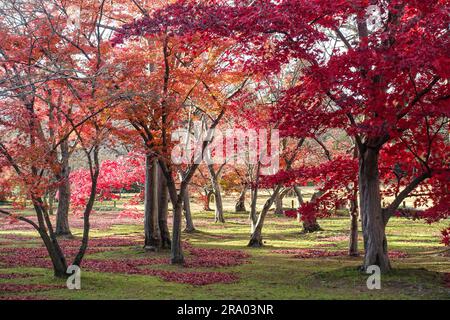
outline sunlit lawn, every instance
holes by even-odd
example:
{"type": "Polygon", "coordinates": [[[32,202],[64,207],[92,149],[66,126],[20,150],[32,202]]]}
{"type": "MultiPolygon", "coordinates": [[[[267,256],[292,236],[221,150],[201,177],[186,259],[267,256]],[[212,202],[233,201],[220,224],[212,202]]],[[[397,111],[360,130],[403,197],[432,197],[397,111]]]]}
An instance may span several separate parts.
{"type": "MultiPolygon", "coordinates": [[[[156,276],[82,271],[82,290],[69,290],[64,288],[42,291],[12,292],[0,292],[2,297],[40,297],[50,299],[434,299],[450,299],[450,289],[444,285],[443,275],[450,272],[450,258],[441,253],[443,248],[439,241],[439,232],[449,221],[428,225],[423,222],[397,218],[391,220],[387,229],[390,249],[408,254],[406,258],[393,258],[392,263],[395,270],[390,274],[382,276],[382,290],[369,290],[366,285],[367,275],[357,270],[363,258],[343,256],[333,257],[295,258],[290,254],[273,253],[279,249],[312,249],[336,251],[347,249],[347,237],[350,220],[344,216],[320,220],[323,231],[312,234],[300,234],[300,225],[295,220],[270,214],[264,228],[265,247],[261,249],[251,249],[246,247],[249,235],[249,226],[246,214],[226,213],[226,222],[223,226],[213,222],[213,212],[201,212],[198,206],[194,206],[194,219],[198,232],[191,234],[184,234],[183,238],[196,247],[216,248],[242,250],[250,254],[249,262],[237,266],[216,268],[212,271],[232,273],[238,276],[238,281],[234,283],[196,286],[165,281],[156,276]]],[[[65,284],[64,280],[53,279],[51,269],[31,268],[2,268],[0,255],[0,274],[27,273],[33,277],[10,279],[0,279],[0,283],[43,284],[65,284]]],[[[0,229],[0,248],[32,246],[40,245],[36,233],[31,230],[4,230],[0,229]],[[22,241],[10,241],[6,236],[12,234],[30,237],[22,241]]],[[[115,259],[151,256],[167,257],[169,252],[146,253],[138,242],[136,246],[115,248],[111,251],[91,254],[86,258],[115,259]]],[[[118,237],[127,236],[142,237],[143,229],[141,221],[137,221],[133,224],[115,224],[106,229],[92,229],[92,237],[118,237]]],[[[109,203],[99,208],[92,218],[94,222],[106,215],[111,216],[119,209],[109,203]]],[[[166,265],[148,267],[178,271],[183,271],[183,267],[166,265]]],[[[208,268],[194,268],[189,271],[208,271],[208,268]]],[[[81,234],[81,229],[72,230],[78,238],[81,234]]],[[[119,208],[122,203],[115,203],[119,208]]]]}

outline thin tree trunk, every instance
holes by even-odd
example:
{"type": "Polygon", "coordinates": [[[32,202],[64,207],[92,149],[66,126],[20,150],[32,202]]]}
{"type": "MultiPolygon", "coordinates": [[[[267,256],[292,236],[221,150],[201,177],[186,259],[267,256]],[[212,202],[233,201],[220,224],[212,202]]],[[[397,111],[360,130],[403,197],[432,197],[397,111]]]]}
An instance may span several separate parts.
{"type": "Polygon", "coordinates": [[[241,191],[238,199],[235,205],[235,212],[246,212],[245,202],[245,198],[247,190],[247,185],[244,185],[241,191]]]}
{"type": "Polygon", "coordinates": [[[280,184],[279,186],[277,186],[274,192],[264,205],[262,210],[258,217],[258,218],[255,224],[252,220],[252,232],[249,243],[248,244],[249,247],[262,247],[263,245],[262,230],[267,213],[272,205],[279,192],[281,188],[280,184]]]}
{"type": "Polygon", "coordinates": [[[196,228],[195,230],[194,224],[192,218],[190,203],[190,199],[189,190],[187,186],[185,193],[184,192],[183,206],[185,218],[186,226],[184,230],[184,232],[189,233],[195,232],[196,228]]]}
{"type": "Polygon", "coordinates": [[[60,183],[58,189],[58,206],[56,216],[56,228],[55,232],[58,237],[72,238],[73,237],[70,229],[68,217],[69,216],[70,204],[71,191],[70,190],[70,182],[69,178],[70,174],[69,159],[69,148],[68,143],[66,140],[61,143],[60,150],[61,148],[62,166],[62,170],[60,178],[59,176],[60,183]]]}
{"type": "MultiPolygon", "coordinates": [[[[100,171],[99,161],[98,157],[99,151],[99,147],[95,145],[93,152],[93,164],[90,159],[89,164],[90,162],[91,179],[91,186],[90,195],[86,206],[83,215],[83,233],[81,245],[77,254],[74,260],[73,265],[80,266],[83,259],[88,246],[90,227],[90,215],[92,211],[94,204],[96,196],[98,179],[100,171]]],[[[87,151],[88,157],[90,156],[87,151]]]]}
{"type": "Polygon", "coordinates": [[[351,226],[349,242],[349,255],[352,256],[359,256],[358,247],[358,208],[356,198],[356,194],[355,196],[355,200],[350,200],[350,208],[351,226]]]}
{"type": "Polygon", "coordinates": [[[171,247],[171,241],[170,234],[167,221],[168,215],[168,197],[167,182],[158,163],[159,185],[159,197],[158,214],[159,226],[161,237],[161,247],[167,249],[171,247]]]}
{"type": "Polygon", "coordinates": [[[159,213],[158,206],[158,200],[159,196],[158,191],[158,169],[157,160],[150,155],[146,155],[145,198],[145,215],[144,222],[145,240],[144,249],[152,251],[159,250],[161,247],[161,236],[160,234],[158,217],[159,213]]]}
{"type": "Polygon", "coordinates": [[[55,197],[55,193],[56,192],[52,191],[48,193],[48,207],[49,215],[53,216],[54,214],[54,207],[55,197]]]}
{"type": "Polygon", "coordinates": [[[374,265],[379,266],[382,272],[387,272],[391,270],[391,267],[388,255],[387,246],[387,241],[385,233],[385,223],[381,206],[381,201],[379,175],[378,163],[379,153],[379,148],[369,148],[367,147],[360,151],[359,164],[359,180],[360,202],[360,207],[362,219],[363,232],[365,251],[364,263],[363,267],[365,271],[369,266],[374,265]]]}
{"type": "Polygon", "coordinates": [[[221,191],[220,185],[218,179],[218,174],[215,173],[214,168],[212,164],[209,164],[208,167],[210,175],[213,188],[215,203],[215,222],[218,223],[216,222],[224,223],[225,221],[223,211],[223,205],[221,191]]]}
{"type": "Polygon", "coordinates": [[[211,198],[213,194],[214,193],[210,190],[206,190],[205,193],[206,198],[204,204],[203,210],[208,211],[212,211],[211,207],[210,209],[211,198]]]}

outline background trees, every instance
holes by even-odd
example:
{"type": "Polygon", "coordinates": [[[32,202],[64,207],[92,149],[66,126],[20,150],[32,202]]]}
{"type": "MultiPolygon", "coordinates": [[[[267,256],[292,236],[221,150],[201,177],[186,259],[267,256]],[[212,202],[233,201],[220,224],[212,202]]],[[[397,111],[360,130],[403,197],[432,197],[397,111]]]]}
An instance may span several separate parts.
{"type": "MultiPolygon", "coordinates": [[[[442,0],[416,1],[240,1],[181,1],[155,4],[136,1],[105,1],[81,0],[71,2],[43,1],[4,1],[1,6],[0,33],[3,39],[0,47],[0,199],[10,197],[16,187],[21,198],[32,199],[37,221],[21,217],[39,232],[50,254],[57,275],[63,275],[67,266],[56,237],[71,235],[68,217],[71,208],[82,212],[84,220],[82,244],[74,264],[81,263],[89,238],[89,219],[95,201],[114,197],[117,190],[139,186],[144,204],[145,247],[152,251],[171,247],[172,263],[184,263],[181,232],[184,208],[187,231],[195,231],[190,209],[191,194],[200,188],[209,207],[209,196],[214,193],[215,221],[225,223],[221,191],[238,191],[236,211],[245,210],[245,191],[251,190],[249,219],[251,227],[249,246],[262,246],[264,220],[272,205],[281,214],[283,196],[293,189],[299,202],[298,214],[307,233],[321,230],[317,219],[348,205],[351,221],[349,254],[357,256],[358,212],[361,216],[365,254],[363,268],[378,264],[384,272],[391,270],[385,228],[391,216],[407,213],[399,209],[406,199],[414,196],[415,206],[425,208],[418,214],[429,222],[448,218],[449,182],[448,112],[449,85],[448,9],[442,0]],[[265,129],[277,129],[281,133],[279,174],[264,174],[262,161],[235,163],[225,156],[224,163],[200,162],[214,158],[219,129],[252,129],[259,134],[265,129]],[[101,163],[100,150],[104,145],[125,147],[127,156],[101,163]],[[299,187],[313,181],[316,192],[306,202],[299,187]],[[262,208],[258,211],[257,200],[262,187],[272,191],[262,208]],[[84,164],[76,170],[70,170],[73,154],[84,155],[84,164]],[[55,196],[58,200],[55,231],[49,217],[55,196]],[[172,235],[168,230],[169,199],[173,215],[172,235]]],[[[274,148],[261,144],[257,148],[260,154],[274,148]]],[[[448,243],[448,231],[443,230],[444,243],[448,243]]],[[[15,215],[3,210],[3,215],[15,215]]]]}
{"type": "MultiPolygon", "coordinates": [[[[428,162],[447,148],[439,143],[442,127],[447,125],[448,87],[448,68],[443,65],[448,59],[447,31],[448,12],[442,1],[413,2],[359,1],[350,3],[345,1],[283,1],[279,3],[268,1],[256,1],[237,5],[213,1],[204,3],[180,1],[155,15],[154,20],[141,20],[139,30],[150,29],[170,16],[170,24],[178,26],[178,33],[188,34],[196,30],[207,33],[212,37],[235,37],[250,57],[244,63],[254,70],[278,71],[281,64],[291,59],[301,60],[305,66],[298,85],[285,92],[276,117],[291,135],[309,135],[312,128],[342,128],[353,138],[358,148],[359,172],[359,199],[362,218],[365,249],[364,267],[375,264],[385,271],[390,269],[385,232],[385,226],[401,202],[419,185],[432,177],[448,176],[448,169],[442,168],[442,162],[433,167],[428,162]],[[411,152],[420,164],[418,170],[393,201],[383,209],[381,199],[380,172],[380,151],[398,143],[411,152]],[[416,148],[408,147],[413,142],[416,148]]],[[[135,32],[131,27],[123,33],[135,32]]]]}

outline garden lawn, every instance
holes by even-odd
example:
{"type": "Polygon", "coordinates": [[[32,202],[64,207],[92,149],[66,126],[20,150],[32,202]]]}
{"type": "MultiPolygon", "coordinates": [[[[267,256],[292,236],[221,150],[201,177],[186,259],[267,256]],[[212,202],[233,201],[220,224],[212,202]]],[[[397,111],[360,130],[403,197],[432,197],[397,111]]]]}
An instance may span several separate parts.
{"type": "MultiPolygon", "coordinates": [[[[393,218],[387,228],[388,240],[394,272],[381,276],[381,290],[369,290],[366,285],[367,275],[357,270],[363,257],[347,257],[346,252],[348,240],[349,219],[345,217],[328,218],[320,221],[323,231],[312,234],[300,234],[300,225],[293,219],[269,215],[264,228],[265,248],[255,249],[246,247],[249,235],[249,225],[246,214],[225,213],[226,221],[224,225],[214,223],[214,212],[194,212],[194,221],[199,232],[183,235],[188,266],[174,266],[167,264],[169,252],[165,251],[157,253],[145,252],[142,248],[143,227],[141,221],[119,218],[114,209],[108,210],[98,210],[93,216],[92,243],[95,247],[86,257],[86,266],[82,266],[81,290],[66,290],[64,280],[54,278],[51,269],[25,265],[17,265],[14,259],[5,266],[6,256],[14,254],[14,249],[29,252],[21,248],[36,248],[42,246],[36,233],[20,224],[9,225],[4,220],[0,225],[0,299],[450,299],[450,258],[442,253],[443,245],[439,243],[439,232],[449,221],[431,225],[402,218],[393,218]]],[[[79,223],[72,216],[73,232],[79,240],[81,231],[79,223]]]]}

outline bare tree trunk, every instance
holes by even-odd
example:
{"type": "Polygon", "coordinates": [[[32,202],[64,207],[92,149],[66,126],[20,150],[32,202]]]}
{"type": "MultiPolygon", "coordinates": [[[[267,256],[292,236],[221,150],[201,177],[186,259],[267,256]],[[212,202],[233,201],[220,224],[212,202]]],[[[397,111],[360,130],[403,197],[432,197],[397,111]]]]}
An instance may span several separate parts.
{"type": "Polygon", "coordinates": [[[159,193],[158,195],[158,174],[159,168],[156,160],[150,155],[146,155],[145,198],[145,209],[144,207],[145,215],[144,221],[145,241],[144,249],[153,251],[161,249],[161,234],[160,234],[158,217],[159,213],[158,204],[159,193]]]}
{"type": "Polygon", "coordinates": [[[159,226],[161,237],[161,247],[167,249],[171,247],[171,241],[170,234],[167,221],[168,215],[168,197],[167,182],[158,163],[159,187],[159,197],[158,214],[159,226]]]}
{"type": "Polygon", "coordinates": [[[171,255],[171,264],[180,264],[184,263],[184,258],[182,248],[181,237],[182,213],[182,203],[183,205],[182,197],[184,197],[184,193],[183,195],[178,195],[177,199],[174,206],[173,213],[174,211],[173,230],[172,234],[173,236],[172,240],[171,255]]]}
{"type": "Polygon", "coordinates": [[[247,190],[247,185],[244,185],[241,191],[238,199],[235,205],[235,212],[246,212],[245,202],[245,198],[247,190]]]}
{"type": "Polygon", "coordinates": [[[363,232],[365,251],[364,264],[363,266],[365,270],[371,265],[375,265],[379,266],[382,272],[387,272],[391,270],[391,267],[388,255],[387,246],[387,241],[385,233],[385,223],[381,206],[381,201],[379,175],[378,163],[379,153],[379,148],[372,148],[365,147],[364,150],[360,150],[359,165],[359,180],[360,202],[360,207],[362,219],[363,232]]]}
{"type": "Polygon", "coordinates": [[[187,186],[184,196],[183,203],[183,204],[186,226],[184,230],[184,232],[189,233],[195,232],[196,231],[192,218],[190,203],[190,199],[189,190],[187,186]]]}
{"type": "Polygon", "coordinates": [[[283,199],[281,194],[278,194],[275,198],[274,202],[275,204],[275,209],[274,214],[277,215],[282,215],[283,213],[283,199]]]}
{"type": "Polygon", "coordinates": [[[58,206],[56,216],[56,228],[55,232],[56,236],[63,237],[71,238],[73,237],[70,229],[68,217],[69,216],[70,204],[71,191],[70,190],[70,182],[69,178],[70,174],[69,157],[70,157],[69,150],[68,142],[66,140],[61,143],[60,150],[61,148],[62,166],[62,170],[60,178],[59,176],[60,184],[58,190],[58,206]]]}
{"type": "Polygon", "coordinates": [[[53,216],[54,214],[54,207],[55,197],[55,193],[56,192],[52,191],[48,193],[48,207],[49,215],[53,216]]]}
{"type": "Polygon", "coordinates": [[[90,215],[92,211],[94,204],[96,196],[98,179],[100,171],[99,161],[98,157],[99,151],[99,147],[95,146],[93,149],[93,163],[88,152],[86,152],[89,158],[90,167],[91,175],[91,186],[90,195],[86,206],[83,215],[83,233],[81,245],[77,254],[74,260],[73,265],[80,266],[83,259],[88,246],[90,227],[90,215]]]}
{"type": "Polygon", "coordinates": [[[350,208],[351,226],[349,242],[349,255],[352,256],[359,256],[358,247],[358,208],[356,198],[356,194],[355,196],[355,200],[350,200],[350,208]]]}
{"type": "Polygon", "coordinates": [[[214,170],[213,164],[209,164],[208,167],[210,175],[213,188],[215,203],[215,222],[217,222],[224,223],[225,221],[223,211],[223,205],[221,191],[220,185],[218,179],[218,175],[214,170]]]}
{"type": "Polygon", "coordinates": [[[210,209],[211,198],[213,194],[212,190],[205,190],[205,194],[206,198],[204,204],[203,210],[208,211],[212,211],[211,207],[210,209]]]}
{"type": "Polygon", "coordinates": [[[54,277],[67,277],[67,263],[63,252],[52,229],[49,219],[45,219],[45,210],[39,204],[40,202],[38,198],[33,201],[35,202],[34,207],[37,215],[39,227],[37,229],[43,241],[53,265],[54,277]]]}
{"type": "Polygon", "coordinates": [[[256,223],[252,221],[252,232],[249,243],[248,244],[249,247],[263,247],[262,230],[264,223],[265,218],[268,212],[279,192],[281,188],[280,184],[279,186],[277,186],[274,192],[264,205],[262,210],[258,217],[256,223]]]}

